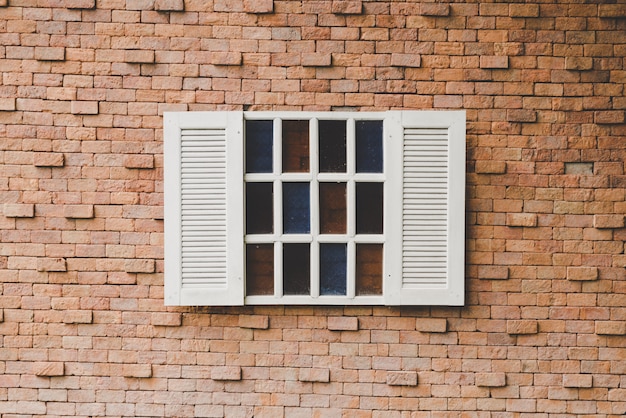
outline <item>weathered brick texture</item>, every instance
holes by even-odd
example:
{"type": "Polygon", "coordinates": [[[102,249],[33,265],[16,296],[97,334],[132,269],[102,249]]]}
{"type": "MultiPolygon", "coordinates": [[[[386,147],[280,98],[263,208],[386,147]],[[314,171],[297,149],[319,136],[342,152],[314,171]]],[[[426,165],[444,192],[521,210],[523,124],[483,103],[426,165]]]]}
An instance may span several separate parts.
{"type": "Polygon", "coordinates": [[[626,222],[626,60],[626,4],[622,1],[390,1],[330,0],[300,1],[248,0],[0,0],[0,415],[10,417],[40,416],[413,417],[620,417],[626,415],[626,222]],[[466,307],[305,306],[165,307],[163,301],[164,250],[163,245],[163,112],[232,110],[258,111],[381,111],[391,109],[450,109],[466,111],[466,307]]]}

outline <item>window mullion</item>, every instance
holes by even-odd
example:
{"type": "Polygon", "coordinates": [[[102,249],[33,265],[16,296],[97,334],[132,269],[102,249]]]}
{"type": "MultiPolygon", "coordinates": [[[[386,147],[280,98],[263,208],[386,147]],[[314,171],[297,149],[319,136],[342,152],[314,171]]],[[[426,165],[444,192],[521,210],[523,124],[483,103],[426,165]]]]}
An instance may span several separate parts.
{"type": "Polygon", "coordinates": [[[351,118],[347,120],[346,133],[346,140],[347,162],[346,173],[349,179],[346,185],[346,206],[347,216],[346,235],[347,241],[346,292],[348,298],[354,298],[356,291],[356,251],[355,244],[356,220],[355,189],[356,188],[354,179],[356,168],[356,147],[355,120],[351,118]]]}
{"type": "Polygon", "coordinates": [[[274,248],[274,296],[280,299],[283,295],[283,247],[279,237],[283,234],[282,191],[282,184],[280,177],[282,170],[282,120],[279,118],[274,119],[273,144],[273,168],[274,182],[274,234],[273,238],[274,248]]]}
{"type": "Polygon", "coordinates": [[[309,137],[310,142],[309,147],[310,156],[309,161],[309,165],[311,178],[310,185],[310,226],[312,241],[310,251],[310,276],[311,284],[310,291],[311,297],[315,298],[319,297],[320,291],[320,266],[319,255],[320,253],[318,240],[320,231],[319,228],[319,184],[318,180],[319,168],[319,128],[318,119],[312,118],[309,126],[310,130],[309,137]]]}

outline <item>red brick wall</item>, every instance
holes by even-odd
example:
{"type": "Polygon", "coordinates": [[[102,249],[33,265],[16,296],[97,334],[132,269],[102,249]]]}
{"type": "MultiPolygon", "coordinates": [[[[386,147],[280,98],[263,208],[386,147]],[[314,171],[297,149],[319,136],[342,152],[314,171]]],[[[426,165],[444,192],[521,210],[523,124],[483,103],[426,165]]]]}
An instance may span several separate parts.
{"type": "Polygon", "coordinates": [[[193,0],[0,0],[0,416],[205,416],[458,417],[506,417],[623,416],[626,411],[626,285],[624,244],[626,132],[626,2],[492,2],[193,0]],[[162,113],[166,110],[243,109],[254,110],[306,110],[465,109],[467,113],[467,306],[462,308],[288,307],[166,309],[163,305],[162,194],[162,113]]]}

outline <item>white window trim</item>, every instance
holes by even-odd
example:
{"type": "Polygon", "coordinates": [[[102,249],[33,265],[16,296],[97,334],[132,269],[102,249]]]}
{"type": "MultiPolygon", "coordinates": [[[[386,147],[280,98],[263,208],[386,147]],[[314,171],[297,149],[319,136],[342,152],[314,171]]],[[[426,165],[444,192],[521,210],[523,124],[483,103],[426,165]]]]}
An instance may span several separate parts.
{"type": "MultiPolygon", "coordinates": [[[[339,112],[234,112],[168,112],[164,115],[165,207],[165,304],[171,305],[315,304],[326,305],[462,305],[464,301],[465,136],[465,113],[461,111],[406,111],[343,113],[339,112]],[[245,119],[273,119],[277,117],[284,119],[367,119],[384,120],[384,175],[385,179],[383,296],[283,296],[279,298],[264,296],[245,296],[244,223],[244,162],[243,129],[245,119]],[[403,245],[411,240],[403,238],[403,215],[412,211],[423,212],[420,205],[411,206],[411,199],[403,199],[403,161],[407,158],[406,164],[413,164],[411,155],[415,154],[410,144],[421,146],[423,133],[429,136],[431,131],[440,141],[444,141],[447,152],[447,191],[445,195],[446,255],[445,275],[432,280],[411,272],[414,265],[422,265],[430,259],[422,254],[413,257],[412,253],[403,258],[403,245]],[[212,254],[214,250],[220,259],[217,264],[206,264],[203,256],[186,263],[193,270],[214,270],[207,280],[183,279],[183,263],[181,254],[190,244],[183,244],[183,190],[181,174],[182,137],[188,138],[195,130],[202,131],[205,139],[216,132],[222,146],[227,170],[217,192],[204,194],[222,196],[215,206],[224,209],[226,232],[218,234],[217,244],[208,243],[200,250],[200,254],[212,254]],[[201,259],[197,269],[195,261],[201,259]]],[[[184,181],[201,182],[212,174],[210,169],[198,179],[184,181]]],[[[213,220],[208,217],[201,222],[212,226],[213,220]]],[[[354,257],[348,256],[348,263],[353,263],[354,257]]],[[[280,257],[275,257],[275,263],[280,262],[280,257]]],[[[442,255],[436,253],[433,259],[442,255]]]]}

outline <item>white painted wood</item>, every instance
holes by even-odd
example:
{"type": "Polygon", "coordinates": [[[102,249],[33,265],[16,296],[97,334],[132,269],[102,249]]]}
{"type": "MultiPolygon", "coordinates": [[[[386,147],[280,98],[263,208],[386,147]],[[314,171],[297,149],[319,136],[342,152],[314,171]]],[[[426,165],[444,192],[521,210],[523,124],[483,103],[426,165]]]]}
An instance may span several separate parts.
{"type": "Polygon", "coordinates": [[[242,114],[235,112],[191,112],[187,113],[168,113],[164,116],[165,150],[165,251],[166,255],[165,274],[166,305],[243,305],[243,183],[242,114]]]}
{"type": "Polygon", "coordinates": [[[385,285],[385,300],[387,304],[408,305],[462,305],[464,301],[464,252],[465,174],[465,112],[401,112],[402,144],[394,143],[393,161],[397,161],[397,154],[401,154],[402,178],[398,183],[398,170],[394,168],[390,174],[393,190],[392,227],[387,242],[387,253],[393,261],[385,285]],[[401,236],[395,236],[401,229],[401,236]]]}

